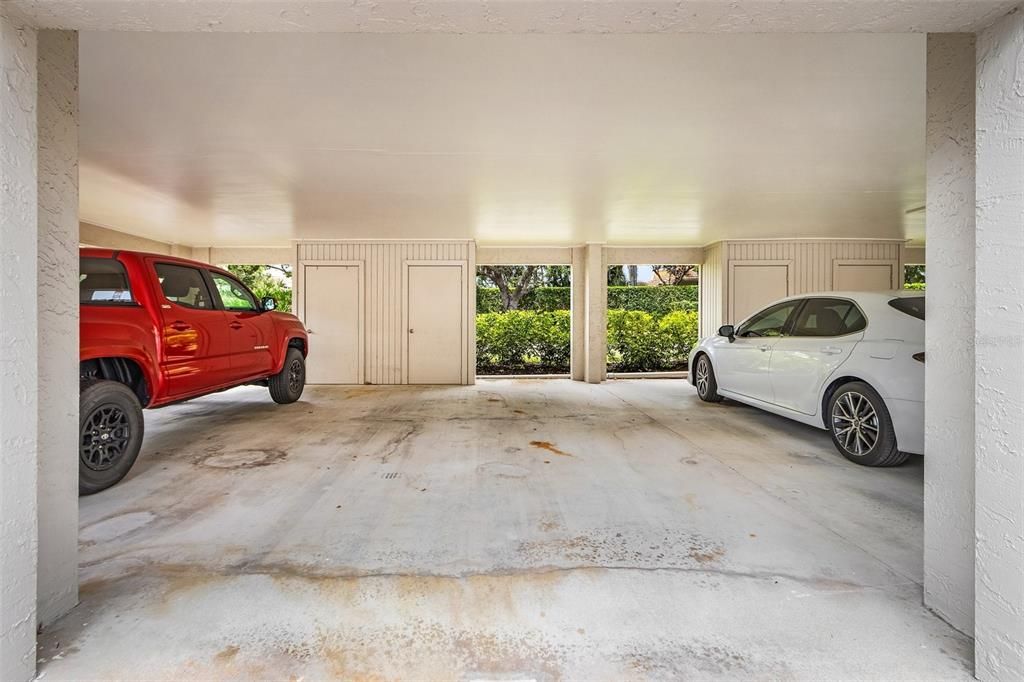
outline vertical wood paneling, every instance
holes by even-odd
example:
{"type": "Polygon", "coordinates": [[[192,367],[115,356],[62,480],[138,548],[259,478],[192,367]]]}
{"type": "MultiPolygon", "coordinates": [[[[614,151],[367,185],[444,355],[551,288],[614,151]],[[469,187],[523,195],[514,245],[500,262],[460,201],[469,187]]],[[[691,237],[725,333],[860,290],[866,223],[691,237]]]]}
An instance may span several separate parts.
{"type": "MultiPolygon", "coordinates": [[[[902,244],[894,241],[839,240],[765,240],[761,241],[734,241],[712,244],[706,248],[706,260],[712,259],[712,255],[724,249],[726,261],[724,269],[714,279],[725,278],[728,270],[728,260],[792,260],[795,271],[791,273],[794,295],[811,292],[831,290],[833,279],[833,260],[891,261],[898,266],[902,266],[902,244]]],[[[708,292],[709,301],[713,296],[713,292],[708,292]]],[[[704,306],[704,299],[702,295],[701,301],[704,306]]]]}
{"type": "MultiPolygon", "coordinates": [[[[403,371],[402,342],[404,334],[402,311],[403,300],[402,281],[405,262],[413,260],[443,260],[468,262],[473,246],[471,242],[301,242],[296,246],[299,271],[309,261],[359,261],[364,264],[365,280],[365,314],[364,326],[365,376],[367,381],[376,384],[401,384],[403,371]]],[[[467,270],[467,276],[475,283],[475,273],[467,270]]],[[[467,304],[475,308],[475,298],[471,297],[467,304]]],[[[475,346],[472,340],[467,340],[467,347],[475,346]]],[[[467,374],[472,376],[473,369],[469,367],[467,374]]]]}

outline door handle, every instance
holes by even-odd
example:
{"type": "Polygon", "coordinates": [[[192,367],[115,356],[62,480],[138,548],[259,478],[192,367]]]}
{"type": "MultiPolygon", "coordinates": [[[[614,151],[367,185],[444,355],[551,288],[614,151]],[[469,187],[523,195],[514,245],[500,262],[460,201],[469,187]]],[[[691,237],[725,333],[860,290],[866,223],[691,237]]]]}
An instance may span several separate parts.
{"type": "Polygon", "coordinates": [[[315,332],[311,329],[306,329],[307,334],[312,334],[315,332]]]}
{"type": "Polygon", "coordinates": [[[767,352],[767,351],[771,350],[771,346],[766,344],[767,345],[763,345],[759,346],[759,350],[763,352],[767,352]]]}
{"type": "Polygon", "coordinates": [[[831,346],[827,346],[820,349],[822,353],[830,355],[834,355],[842,353],[842,349],[837,347],[831,346]]]}
{"type": "Polygon", "coordinates": [[[182,321],[174,321],[169,326],[173,329],[177,331],[186,331],[191,329],[191,326],[189,324],[182,321]]]}
{"type": "Polygon", "coordinates": [[[231,322],[229,326],[233,329],[238,330],[236,329],[240,329],[244,326],[241,323],[237,322],[231,322]]]}
{"type": "Polygon", "coordinates": [[[414,332],[414,331],[411,327],[409,330],[409,334],[413,334],[414,332]]]}

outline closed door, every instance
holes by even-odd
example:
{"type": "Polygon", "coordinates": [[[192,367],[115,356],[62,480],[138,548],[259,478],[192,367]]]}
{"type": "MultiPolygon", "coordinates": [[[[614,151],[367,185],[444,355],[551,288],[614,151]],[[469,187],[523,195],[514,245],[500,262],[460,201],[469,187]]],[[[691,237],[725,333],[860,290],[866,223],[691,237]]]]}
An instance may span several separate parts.
{"type": "Polygon", "coordinates": [[[167,379],[168,394],[173,397],[186,397],[226,384],[232,380],[229,318],[226,313],[216,309],[215,300],[200,269],[183,265],[157,262],[153,265],[163,296],[160,306],[163,326],[161,330],[164,372],[167,379]]]}
{"type": "Polygon", "coordinates": [[[733,264],[731,269],[730,296],[731,305],[730,310],[732,323],[737,324],[756,311],[773,302],[789,295],[789,266],[785,264],[733,264]]]}
{"type": "Polygon", "coordinates": [[[792,317],[800,302],[795,300],[774,305],[752,316],[736,330],[736,337],[731,343],[726,339],[716,340],[715,352],[719,362],[715,369],[721,389],[770,403],[773,399],[770,372],[771,351],[782,338],[792,317]]]}
{"type": "Polygon", "coordinates": [[[465,336],[463,267],[454,265],[410,265],[408,269],[408,382],[412,384],[461,384],[462,380],[465,336]]]}
{"type": "Polygon", "coordinates": [[[837,291],[885,291],[894,289],[893,276],[895,265],[890,263],[849,264],[837,263],[834,268],[833,289],[837,291]]]}
{"type": "Polygon", "coordinates": [[[262,312],[254,294],[236,279],[214,271],[209,271],[214,288],[229,319],[232,355],[231,362],[232,372],[237,380],[268,375],[275,369],[270,341],[274,336],[273,319],[262,312]]]}
{"type": "Polygon", "coordinates": [[[866,320],[859,308],[851,300],[830,298],[810,298],[797,313],[788,335],[778,340],[772,350],[770,371],[775,404],[809,415],[816,414],[821,407],[818,400],[822,386],[839,366],[849,357],[857,343],[863,338],[866,320]]]}
{"type": "Polygon", "coordinates": [[[355,265],[307,265],[304,269],[303,285],[304,297],[304,319],[309,337],[309,350],[307,360],[307,382],[313,384],[356,384],[361,382],[360,374],[362,329],[361,318],[361,268],[355,265]]]}

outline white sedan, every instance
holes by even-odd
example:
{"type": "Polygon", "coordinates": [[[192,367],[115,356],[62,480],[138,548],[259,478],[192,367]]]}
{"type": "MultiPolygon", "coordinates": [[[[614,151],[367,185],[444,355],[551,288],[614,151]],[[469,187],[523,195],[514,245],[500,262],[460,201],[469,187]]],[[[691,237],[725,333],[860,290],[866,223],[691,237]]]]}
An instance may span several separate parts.
{"type": "Polygon", "coordinates": [[[894,466],[903,463],[910,454],[923,454],[925,297],[921,291],[835,292],[795,296],[776,302],[735,325],[722,326],[716,336],[706,338],[690,353],[690,381],[703,401],[717,402],[726,397],[829,431],[836,448],[851,461],[868,466],[894,466]]]}

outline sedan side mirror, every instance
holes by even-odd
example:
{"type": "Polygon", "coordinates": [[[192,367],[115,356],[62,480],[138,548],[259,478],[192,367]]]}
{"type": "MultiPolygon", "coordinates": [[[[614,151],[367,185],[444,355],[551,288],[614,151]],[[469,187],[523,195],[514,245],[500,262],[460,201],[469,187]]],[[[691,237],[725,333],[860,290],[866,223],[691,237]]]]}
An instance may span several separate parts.
{"type": "Polygon", "coordinates": [[[730,343],[735,340],[735,329],[733,325],[724,325],[719,328],[718,333],[719,336],[723,336],[729,339],[730,343]]]}
{"type": "Polygon", "coordinates": [[[261,304],[262,310],[265,312],[276,310],[277,306],[276,299],[270,296],[262,297],[261,304]]]}

